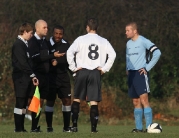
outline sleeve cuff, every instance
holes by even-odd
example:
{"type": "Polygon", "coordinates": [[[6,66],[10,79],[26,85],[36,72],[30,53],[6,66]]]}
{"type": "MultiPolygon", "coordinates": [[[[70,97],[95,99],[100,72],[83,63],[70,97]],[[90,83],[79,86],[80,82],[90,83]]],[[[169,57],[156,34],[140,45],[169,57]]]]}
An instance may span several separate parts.
{"type": "Polygon", "coordinates": [[[101,71],[102,69],[103,73],[106,73],[106,69],[105,71],[102,67],[101,71]]]}
{"type": "Polygon", "coordinates": [[[35,74],[34,73],[30,75],[31,78],[35,77],[35,74]]]}
{"type": "Polygon", "coordinates": [[[75,72],[77,71],[77,68],[76,68],[72,71],[75,72]]]}
{"type": "Polygon", "coordinates": [[[144,66],[145,71],[148,72],[148,71],[144,66]]]}

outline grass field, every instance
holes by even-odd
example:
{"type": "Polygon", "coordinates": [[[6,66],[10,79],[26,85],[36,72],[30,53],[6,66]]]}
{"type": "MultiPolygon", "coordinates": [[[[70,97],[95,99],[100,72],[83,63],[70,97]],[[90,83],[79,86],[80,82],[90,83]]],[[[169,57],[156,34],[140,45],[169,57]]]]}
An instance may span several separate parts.
{"type": "MultiPolygon", "coordinates": [[[[163,132],[159,134],[139,133],[130,133],[131,129],[132,131],[133,126],[129,126],[113,125],[99,125],[98,127],[99,133],[95,134],[91,134],[90,131],[90,126],[88,125],[79,125],[78,130],[79,128],[79,132],[75,133],[66,133],[62,132],[62,126],[60,125],[55,125],[54,128],[54,132],[52,133],[47,133],[46,130],[46,126],[41,126],[42,133],[13,133],[14,125],[10,124],[3,124],[5,125],[0,125],[0,138],[66,138],[89,138],[93,137],[94,138],[179,138],[179,127],[177,126],[163,126],[163,132]]],[[[30,125],[25,125],[27,130],[29,131],[30,129],[30,125]]]]}

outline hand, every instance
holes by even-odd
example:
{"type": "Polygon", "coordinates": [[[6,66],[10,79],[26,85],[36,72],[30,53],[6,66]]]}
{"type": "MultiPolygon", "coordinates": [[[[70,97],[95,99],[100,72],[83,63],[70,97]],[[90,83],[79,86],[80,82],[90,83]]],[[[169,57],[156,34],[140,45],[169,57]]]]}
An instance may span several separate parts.
{"type": "Polygon", "coordinates": [[[31,79],[33,80],[32,81],[35,86],[38,86],[39,84],[39,80],[35,77],[31,79]]]}
{"type": "Polygon", "coordinates": [[[72,76],[75,77],[76,76],[76,72],[82,69],[81,67],[79,68],[78,68],[74,71],[72,76]]]}
{"type": "Polygon", "coordinates": [[[145,68],[141,68],[140,70],[139,68],[140,75],[144,73],[146,76],[147,72],[145,68]]]}
{"type": "Polygon", "coordinates": [[[56,59],[54,59],[51,61],[53,66],[56,66],[58,63],[56,59]]]}
{"type": "Polygon", "coordinates": [[[54,56],[56,57],[60,57],[65,55],[65,53],[59,53],[59,51],[55,51],[57,52],[54,52],[54,56]]]}
{"type": "Polygon", "coordinates": [[[82,69],[81,67],[80,67],[76,69],[75,72],[76,72],[82,69]]]}
{"type": "Polygon", "coordinates": [[[96,68],[101,72],[101,76],[102,75],[105,73],[103,72],[101,67],[96,68]]]}
{"type": "Polygon", "coordinates": [[[128,69],[126,72],[127,76],[128,74],[128,69]]]}

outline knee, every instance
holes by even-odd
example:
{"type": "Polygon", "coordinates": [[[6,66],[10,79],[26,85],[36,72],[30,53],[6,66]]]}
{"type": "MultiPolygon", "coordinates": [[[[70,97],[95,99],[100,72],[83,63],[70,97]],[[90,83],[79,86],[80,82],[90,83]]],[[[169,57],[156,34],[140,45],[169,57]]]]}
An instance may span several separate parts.
{"type": "Polygon", "coordinates": [[[141,103],[140,99],[133,99],[133,104],[135,108],[141,108],[142,106],[141,107],[141,103]]]}
{"type": "Polygon", "coordinates": [[[148,98],[141,98],[141,102],[144,107],[148,107],[149,105],[149,103],[148,98]]]}
{"type": "Polygon", "coordinates": [[[79,113],[80,106],[80,102],[73,101],[72,108],[71,109],[72,113],[79,113]]]}
{"type": "Polygon", "coordinates": [[[66,106],[70,106],[71,104],[71,98],[63,98],[62,101],[63,105],[66,106]]]}
{"type": "Polygon", "coordinates": [[[55,103],[55,101],[48,101],[47,99],[46,104],[46,106],[53,107],[55,103]]]}
{"type": "Polygon", "coordinates": [[[15,107],[19,108],[23,109],[21,108],[26,108],[27,104],[27,102],[26,98],[16,98],[16,102],[15,107]]]}
{"type": "Polygon", "coordinates": [[[90,104],[93,105],[98,105],[98,102],[94,101],[90,101],[90,104]]]}
{"type": "Polygon", "coordinates": [[[143,93],[140,97],[141,102],[144,107],[148,107],[149,106],[148,95],[146,92],[144,95],[143,93]]]}
{"type": "Polygon", "coordinates": [[[44,99],[40,99],[40,105],[42,109],[44,103],[44,99]]]}

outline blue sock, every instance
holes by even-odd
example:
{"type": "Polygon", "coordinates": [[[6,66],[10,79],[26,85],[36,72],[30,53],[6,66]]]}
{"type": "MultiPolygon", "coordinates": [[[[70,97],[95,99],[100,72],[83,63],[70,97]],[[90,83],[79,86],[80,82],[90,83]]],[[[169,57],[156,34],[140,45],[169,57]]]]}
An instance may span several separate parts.
{"type": "Polygon", "coordinates": [[[134,113],[135,121],[136,129],[141,130],[143,129],[142,121],[143,113],[143,109],[141,108],[136,108],[134,109],[134,113]]]}
{"type": "Polygon", "coordinates": [[[146,124],[146,130],[147,128],[150,124],[151,124],[153,119],[152,114],[152,109],[149,107],[145,108],[144,109],[144,113],[146,124]]]}

